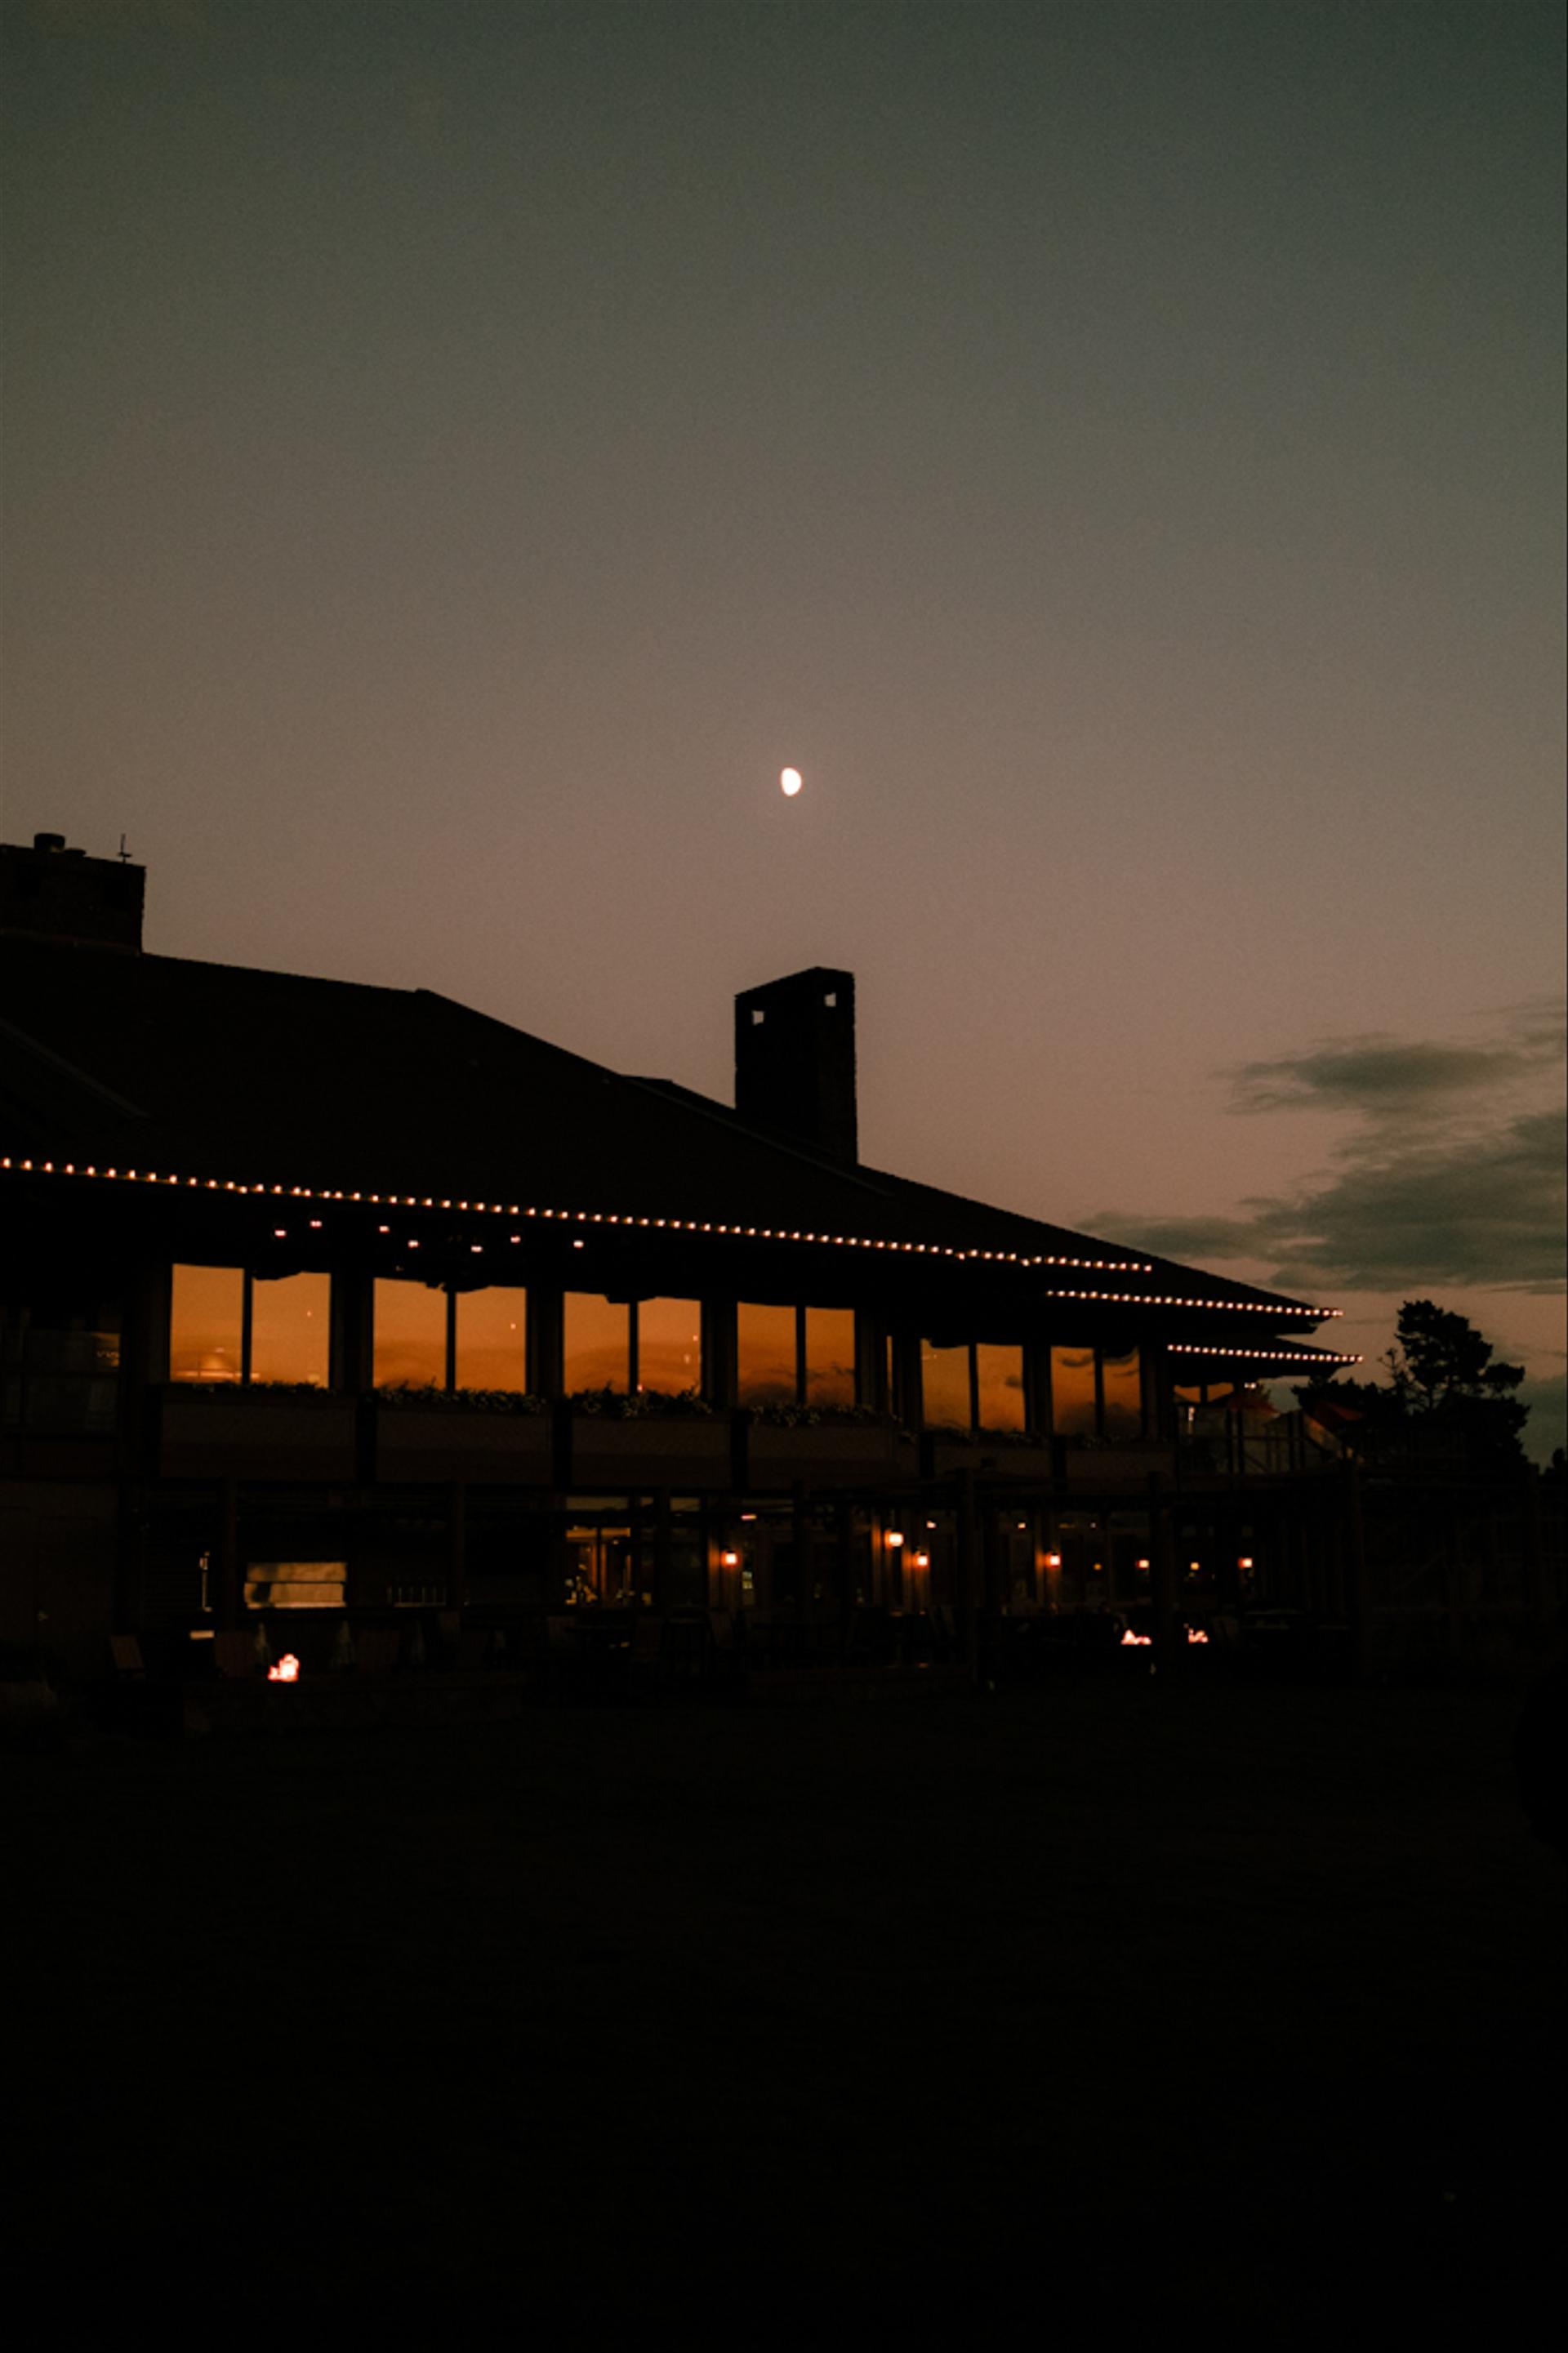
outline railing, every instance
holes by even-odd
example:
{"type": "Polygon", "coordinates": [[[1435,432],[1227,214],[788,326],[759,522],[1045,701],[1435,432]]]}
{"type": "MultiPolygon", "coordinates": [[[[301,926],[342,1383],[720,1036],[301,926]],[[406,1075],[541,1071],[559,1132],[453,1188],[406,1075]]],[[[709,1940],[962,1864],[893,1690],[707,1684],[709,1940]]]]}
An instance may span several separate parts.
{"type": "Polygon", "coordinates": [[[119,1334],[28,1327],[0,1335],[0,1424],[7,1432],[42,1436],[112,1436],[118,1422],[120,1343],[119,1334]]]}

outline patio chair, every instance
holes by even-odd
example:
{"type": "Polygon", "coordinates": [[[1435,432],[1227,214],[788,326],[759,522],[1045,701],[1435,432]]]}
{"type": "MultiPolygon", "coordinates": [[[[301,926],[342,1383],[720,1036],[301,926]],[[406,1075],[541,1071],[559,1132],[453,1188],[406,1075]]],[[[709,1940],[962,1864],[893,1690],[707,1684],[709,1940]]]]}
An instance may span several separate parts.
{"type": "Polygon", "coordinates": [[[217,1674],[227,1680],[247,1680],[256,1674],[260,1662],[254,1631],[247,1629],[219,1630],[214,1636],[213,1650],[217,1674]]]}
{"type": "Polygon", "coordinates": [[[383,1626],[372,1625],[358,1630],[354,1636],[355,1669],[359,1676],[374,1676],[392,1672],[398,1663],[403,1630],[397,1625],[383,1626]]]}

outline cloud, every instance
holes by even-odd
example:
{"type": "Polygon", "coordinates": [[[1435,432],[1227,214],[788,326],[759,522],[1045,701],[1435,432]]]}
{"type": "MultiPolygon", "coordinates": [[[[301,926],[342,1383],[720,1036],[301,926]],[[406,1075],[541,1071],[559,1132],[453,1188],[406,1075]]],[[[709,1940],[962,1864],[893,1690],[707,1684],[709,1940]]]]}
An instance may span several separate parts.
{"type": "Polygon", "coordinates": [[[1558,1008],[1531,1005],[1512,1009],[1510,1029],[1503,1037],[1478,1044],[1393,1039],[1381,1032],[1322,1041],[1299,1055],[1240,1065],[1230,1072],[1233,1111],[1253,1113],[1291,1108],[1316,1107],[1348,1111],[1379,1125],[1422,1118],[1449,1118],[1483,1094],[1496,1094],[1562,1064],[1565,1027],[1558,1008]]]}
{"type": "Polygon", "coordinates": [[[1108,1212],[1093,1225],[1177,1259],[1267,1261],[1282,1288],[1310,1282],[1385,1293],[1426,1284],[1555,1292],[1563,1287],[1565,1225],[1564,1111],[1520,1101],[1541,1092],[1543,1075],[1560,1063],[1564,1032],[1560,1016],[1531,1005],[1513,1009],[1506,1034],[1479,1046],[1371,1037],[1322,1042],[1300,1054],[1232,1071],[1233,1109],[1246,1114],[1311,1104],[1351,1113],[1355,1122],[1327,1170],[1281,1196],[1251,1198],[1230,1215],[1171,1219],[1108,1212]]]}

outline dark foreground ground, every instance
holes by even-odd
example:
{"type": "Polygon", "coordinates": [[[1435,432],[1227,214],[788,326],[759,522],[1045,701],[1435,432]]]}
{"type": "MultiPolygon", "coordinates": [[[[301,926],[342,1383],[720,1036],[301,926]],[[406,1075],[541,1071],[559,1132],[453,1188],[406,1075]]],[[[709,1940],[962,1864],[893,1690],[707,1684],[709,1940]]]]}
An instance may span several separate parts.
{"type": "Polygon", "coordinates": [[[1563,1867],[1524,1827],[1510,1774],[1517,1694],[1171,1686],[1142,1679],[1011,1694],[749,1708],[549,1711],[487,1729],[159,1745],[109,1740],[0,1759],[6,1822],[6,2137],[25,2179],[10,2207],[9,2307],[38,2312],[29,2342],[300,2342],[321,2327],[453,2344],[803,2341],[1130,2343],[1153,2320],[1195,2342],[1554,2342],[1562,2321],[1563,1867]]]}

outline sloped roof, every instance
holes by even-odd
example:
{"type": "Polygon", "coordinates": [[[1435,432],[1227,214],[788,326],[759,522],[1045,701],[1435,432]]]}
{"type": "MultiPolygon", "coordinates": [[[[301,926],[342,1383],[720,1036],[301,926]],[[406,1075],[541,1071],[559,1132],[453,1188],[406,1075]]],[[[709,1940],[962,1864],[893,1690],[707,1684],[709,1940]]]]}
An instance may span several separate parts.
{"type": "Polygon", "coordinates": [[[1067,1262],[1037,1269],[1047,1287],[1168,1295],[1276,1310],[1281,1322],[1317,1322],[1322,1310],[861,1166],[851,1166],[749,1127],[729,1108],[671,1083],[626,1077],[432,992],[380,987],[154,955],[132,955],[14,936],[0,938],[0,1153],[101,1161],[245,1183],[514,1202],[562,1209],[789,1229],[1067,1262]]]}

